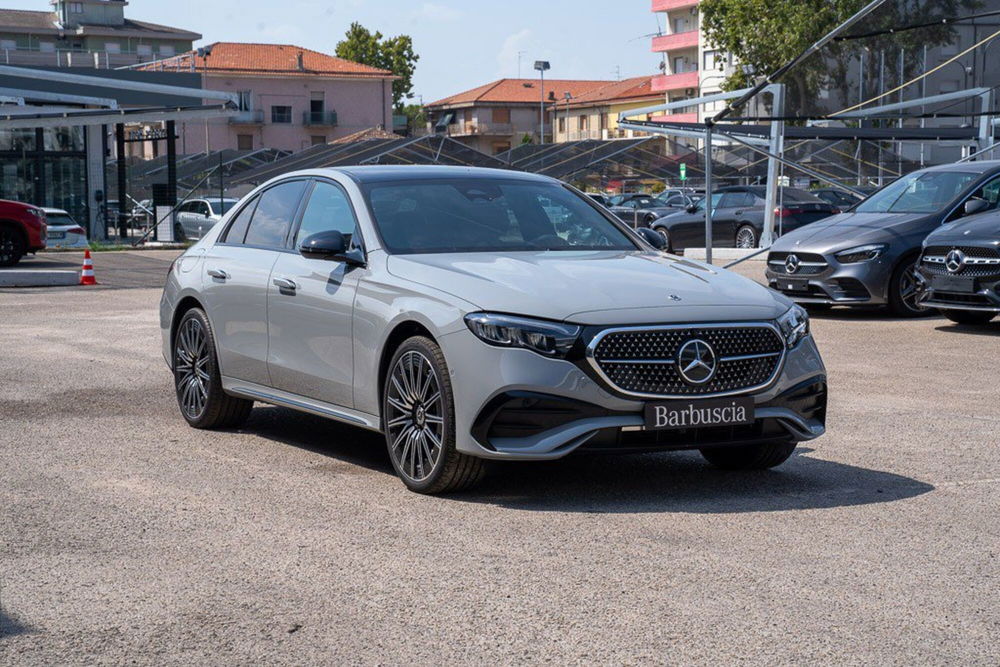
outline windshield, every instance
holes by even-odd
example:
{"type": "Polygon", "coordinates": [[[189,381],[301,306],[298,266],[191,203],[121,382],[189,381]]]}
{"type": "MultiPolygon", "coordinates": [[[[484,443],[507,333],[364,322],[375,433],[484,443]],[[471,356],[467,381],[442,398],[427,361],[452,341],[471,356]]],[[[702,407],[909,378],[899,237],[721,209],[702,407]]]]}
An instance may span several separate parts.
{"type": "Polygon", "coordinates": [[[234,206],[238,203],[238,200],[222,200],[221,209],[220,213],[220,200],[207,200],[210,206],[214,215],[224,215],[234,206]]]}
{"type": "Polygon", "coordinates": [[[46,215],[46,221],[48,225],[53,226],[76,225],[76,222],[68,214],[62,213],[50,213],[46,215]]]}
{"type": "Polygon", "coordinates": [[[977,177],[976,173],[932,171],[934,172],[917,172],[903,177],[882,189],[855,207],[854,211],[864,213],[933,213],[943,209],[953,202],[968,186],[977,177]]]}
{"type": "Polygon", "coordinates": [[[366,187],[365,194],[386,247],[390,252],[401,254],[455,252],[532,251],[539,250],[633,250],[637,248],[624,231],[606,218],[586,200],[555,183],[459,178],[375,183],[366,187]]]}

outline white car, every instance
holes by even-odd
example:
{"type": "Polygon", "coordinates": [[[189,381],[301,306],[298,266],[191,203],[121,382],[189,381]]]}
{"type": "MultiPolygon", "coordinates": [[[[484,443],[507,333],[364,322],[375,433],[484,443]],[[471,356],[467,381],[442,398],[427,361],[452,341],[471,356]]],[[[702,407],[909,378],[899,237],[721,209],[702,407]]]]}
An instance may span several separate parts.
{"type": "Polygon", "coordinates": [[[177,209],[175,216],[176,224],[185,239],[193,240],[202,238],[239,200],[235,199],[214,197],[216,198],[206,198],[192,199],[185,202],[177,209]]]}
{"type": "Polygon", "coordinates": [[[51,208],[43,208],[48,223],[47,242],[47,248],[78,248],[85,249],[89,247],[85,229],[79,224],[74,219],[66,210],[51,208]]]}

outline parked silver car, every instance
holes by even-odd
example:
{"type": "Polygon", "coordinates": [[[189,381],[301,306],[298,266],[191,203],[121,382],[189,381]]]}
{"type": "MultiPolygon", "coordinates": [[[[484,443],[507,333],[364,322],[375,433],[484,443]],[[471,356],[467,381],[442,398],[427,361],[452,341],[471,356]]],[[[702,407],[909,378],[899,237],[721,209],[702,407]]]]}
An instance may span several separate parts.
{"type": "Polygon", "coordinates": [[[185,239],[200,239],[219,222],[222,218],[239,200],[228,198],[202,198],[189,200],[181,204],[174,213],[177,226],[185,239]]]}
{"type": "Polygon", "coordinates": [[[557,459],[577,450],[699,449],[710,462],[728,468],[754,469],[777,466],[791,455],[797,443],[825,432],[826,372],[809,331],[805,312],[781,295],[733,273],[661,253],[581,193],[548,177],[505,171],[457,168],[385,166],[314,170],[285,175],[258,188],[173,265],[161,299],[162,351],[174,374],[177,399],[184,418],[195,428],[234,426],[246,419],[254,401],[290,407],[384,433],[393,467],[409,489],[429,493],[467,488],[481,476],[484,459],[557,459]]]}

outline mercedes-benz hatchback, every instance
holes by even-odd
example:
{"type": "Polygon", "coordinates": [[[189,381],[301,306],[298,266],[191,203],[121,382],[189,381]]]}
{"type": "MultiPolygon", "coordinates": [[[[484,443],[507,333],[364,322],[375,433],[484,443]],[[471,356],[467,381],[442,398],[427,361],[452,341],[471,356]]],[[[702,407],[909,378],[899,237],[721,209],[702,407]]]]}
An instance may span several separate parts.
{"type": "Polygon", "coordinates": [[[181,414],[194,428],[234,427],[247,417],[254,401],[289,407],[384,433],[391,464],[408,488],[427,493],[464,489],[480,478],[485,459],[557,459],[578,450],[627,451],[697,449],[712,463],[731,469],[771,468],[789,458],[797,443],[820,436],[825,430],[826,374],[804,311],[779,294],[735,274],[663,254],[585,195],[551,178],[508,171],[429,167],[360,167],[291,173],[259,187],[172,265],[161,301],[162,350],[172,370],[181,414]]]}

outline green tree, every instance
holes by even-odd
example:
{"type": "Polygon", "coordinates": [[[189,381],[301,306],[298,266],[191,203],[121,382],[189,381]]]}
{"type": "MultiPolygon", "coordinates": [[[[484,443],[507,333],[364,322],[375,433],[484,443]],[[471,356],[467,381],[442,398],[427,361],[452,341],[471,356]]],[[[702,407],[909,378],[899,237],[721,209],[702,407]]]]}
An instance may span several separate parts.
{"type": "Polygon", "coordinates": [[[374,33],[355,21],[347,31],[344,39],[336,45],[335,53],[338,57],[374,67],[391,71],[398,78],[393,83],[393,104],[397,113],[404,113],[404,101],[412,98],[413,76],[419,56],[414,52],[411,37],[405,34],[386,39],[378,30],[374,33]]]}
{"type": "Polygon", "coordinates": [[[420,104],[408,104],[399,106],[397,113],[407,116],[407,122],[411,132],[418,132],[426,127],[427,119],[427,115],[425,110],[420,104]]]}
{"type": "MultiPolygon", "coordinates": [[[[869,0],[703,0],[699,7],[706,40],[719,50],[732,55],[739,64],[724,82],[723,87],[730,90],[752,85],[754,79],[773,73],[867,4],[869,0]]],[[[788,72],[781,81],[787,85],[787,110],[793,113],[809,112],[820,88],[840,89],[845,99],[857,100],[857,80],[847,76],[849,63],[857,63],[863,51],[870,58],[885,58],[886,80],[895,82],[915,75],[922,67],[920,56],[924,45],[934,46],[954,40],[955,32],[951,26],[939,25],[933,27],[861,39],[835,42],[788,72]],[[904,55],[902,72],[898,65],[900,53],[904,55]]],[[[981,0],[937,0],[930,2],[899,0],[885,4],[851,30],[852,34],[876,32],[883,29],[917,24],[945,16],[956,16],[979,5],[981,0]]],[[[879,66],[866,67],[864,90],[869,92],[877,89],[879,66]]]]}

